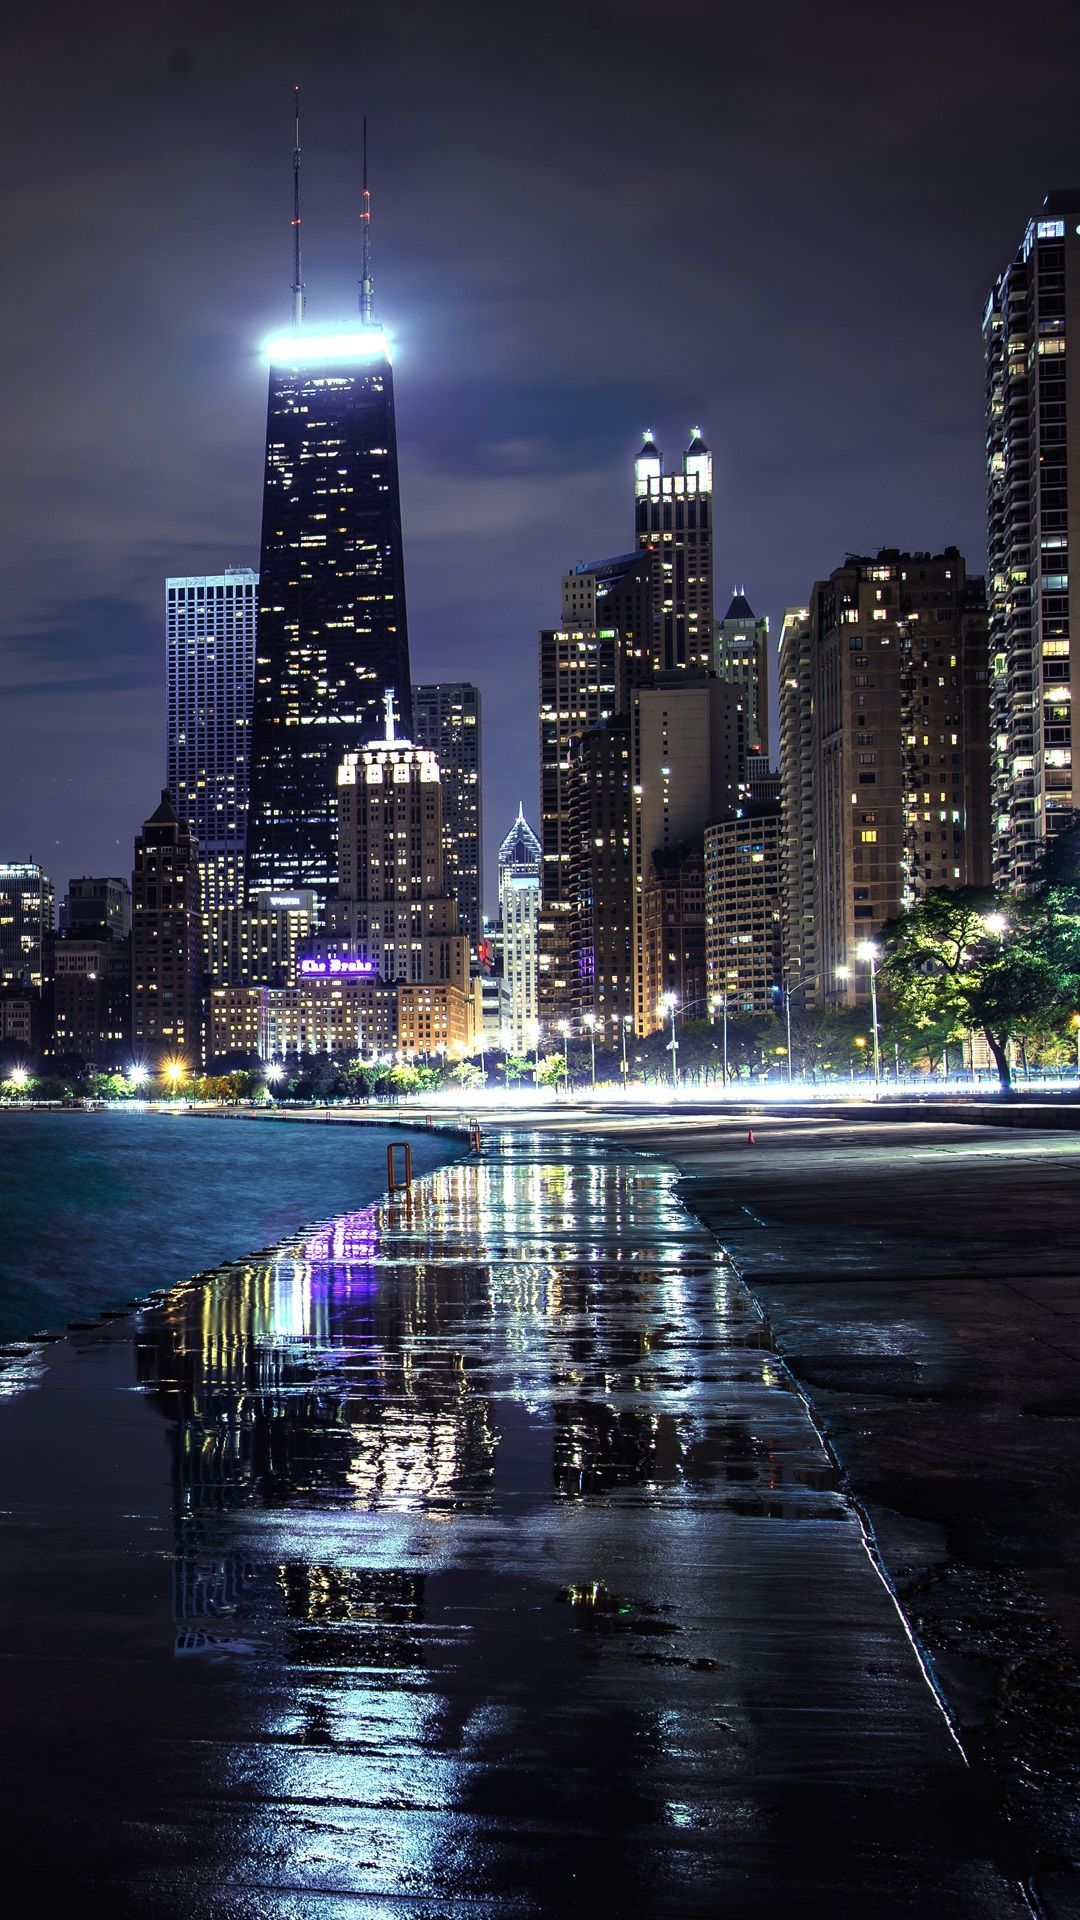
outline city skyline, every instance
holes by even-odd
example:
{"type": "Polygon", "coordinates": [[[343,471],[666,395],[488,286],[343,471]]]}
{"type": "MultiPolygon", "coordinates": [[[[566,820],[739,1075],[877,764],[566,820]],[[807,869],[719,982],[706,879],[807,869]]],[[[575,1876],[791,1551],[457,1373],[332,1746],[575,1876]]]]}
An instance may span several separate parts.
{"type": "MultiPolygon", "coordinates": [[[[620,101],[566,142],[545,141],[544,168],[572,169],[580,193],[569,228],[539,193],[538,110],[513,128],[522,103],[505,43],[487,50],[451,110],[434,81],[442,44],[417,54],[404,98],[393,27],[380,22],[365,49],[364,102],[372,116],[380,288],[398,340],[403,508],[415,679],[475,679],[490,703],[488,801],[493,819],[511,815],[533,755],[530,662],[506,643],[507,621],[521,640],[557,616],[550,588],[564,566],[623,548],[621,464],[646,423],[672,448],[699,417],[716,460],[717,602],[739,581],[777,633],[782,612],[846,548],[959,546],[976,568],[985,554],[979,323],[986,292],[1042,195],[1067,181],[1072,160],[1052,107],[1068,68],[1031,48],[1040,131],[1018,170],[988,193],[984,168],[1007,77],[950,21],[936,23],[936,51],[953,79],[949,123],[913,151],[887,130],[918,16],[894,31],[894,57],[874,66],[874,114],[826,62],[855,13],[843,7],[820,35],[788,15],[771,90],[769,150],[733,171],[713,216],[718,244],[703,258],[696,223],[668,220],[673,181],[702,161],[708,81],[670,50],[649,82],[658,157],[645,201],[626,191],[637,146],[644,14],[558,11],[568,51],[614,58],[620,101]],[[796,98],[796,75],[814,74],[857,133],[867,162],[856,194],[842,165],[797,147],[781,107],[796,98]],[[640,272],[640,248],[625,245],[632,228],[647,249],[663,231],[672,351],[656,355],[654,317],[625,296],[640,272]],[[606,216],[607,288],[590,304],[568,291],[606,216]],[[462,115],[470,107],[507,154],[504,182],[477,167],[462,115]],[[431,162],[434,139],[449,143],[451,182],[471,218],[442,242],[447,179],[431,162]],[[842,219],[848,252],[843,299],[832,285],[830,234],[842,219]],[[925,275],[934,303],[895,301],[896,273],[925,275]],[[818,390],[843,388],[842,405],[827,435],[818,390]],[[486,541],[485,580],[469,565],[469,525],[486,541]],[[693,284],[693,315],[677,296],[693,284]],[[603,138],[604,166],[587,163],[603,138]]],[[[313,191],[305,260],[310,314],[349,308],[355,285],[358,116],[320,43],[287,62],[281,17],[271,12],[252,59],[211,80],[238,29],[226,22],[193,47],[168,15],[152,48],[126,45],[122,9],[101,41],[112,71],[50,63],[49,84],[70,113],[61,151],[89,155],[96,202],[127,205],[146,245],[134,275],[127,260],[133,233],[89,220],[73,264],[84,296],[79,328],[57,342],[52,267],[35,250],[56,216],[57,161],[30,139],[29,226],[16,234],[16,271],[25,290],[18,345],[33,406],[15,405],[14,546],[3,653],[5,782],[0,827],[8,857],[36,859],[58,876],[124,868],[131,825],[159,785],[160,579],[257,561],[257,476],[263,379],[254,343],[288,313],[288,86],[304,85],[313,191]],[[156,134],[144,181],[130,178],[151,111],[156,134]],[[131,319],[106,330],[121,263],[131,319]],[[65,431],[41,428],[47,398],[65,431]],[[205,153],[212,156],[214,190],[207,208],[205,153]]],[[[755,25],[709,22],[701,28],[751,115],[766,83],[755,25]]],[[[31,34],[17,114],[32,110],[46,77],[31,34]]],[[[858,19],[868,71],[884,30],[858,19]]],[[[557,106],[555,128],[567,132],[580,81],[557,106]]],[[[702,178],[723,176],[724,132],[702,178]]]]}

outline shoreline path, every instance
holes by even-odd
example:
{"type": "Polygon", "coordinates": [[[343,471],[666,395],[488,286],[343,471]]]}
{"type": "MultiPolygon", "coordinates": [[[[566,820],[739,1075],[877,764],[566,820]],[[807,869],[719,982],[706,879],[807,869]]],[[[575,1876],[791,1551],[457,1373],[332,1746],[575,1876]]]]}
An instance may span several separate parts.
{"type": "Polygon", "coordinates": [[[482,1157],[429,1175],[404,1202],[368,1207],[179,1287],[132,1318],[75,1334],[50,1349],[40,1383],[0,1403],[0,1591],[6,1880],[18,1920],[62,1912],[67,1920],[490,1920],[603,1911],[651,1920],[917,1915],[1006,1920],[1030,1910],[995,1849],[993,1824],[801,1394],[773,1349],[766,1322],[711,1233],[682,1206],[675,1167],[581,1138],[519,1132],[486,1138],[482,1157]]]}

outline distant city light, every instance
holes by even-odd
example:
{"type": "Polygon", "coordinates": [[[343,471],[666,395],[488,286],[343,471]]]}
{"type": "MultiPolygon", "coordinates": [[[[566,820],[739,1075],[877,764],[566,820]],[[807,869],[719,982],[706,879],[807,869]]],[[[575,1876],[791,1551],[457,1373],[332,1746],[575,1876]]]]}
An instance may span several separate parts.
{"type": "Polygon", "coordinates": [[[345,976],[368,975],[375,973],[375,962],[357,959],[332,957],[324,960],[303,958],[299,963],[299,970],[302,976],[320,978],[345,976]]]}
{"type": "Polygon", "coordinates": [[[321,333],[298,330],[269,335],[262,344],[263,358],[271,365],[306,367],[367,363],[390,360],[390,338],[383,327],[354,327],[337,331],[321,333]]]}

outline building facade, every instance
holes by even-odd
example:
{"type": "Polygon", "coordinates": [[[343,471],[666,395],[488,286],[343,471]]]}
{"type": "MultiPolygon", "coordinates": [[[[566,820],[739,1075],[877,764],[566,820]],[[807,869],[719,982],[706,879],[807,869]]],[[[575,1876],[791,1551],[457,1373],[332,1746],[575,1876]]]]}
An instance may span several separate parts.
{"type": "Polygon", "coordinates": [[[0,863],[0,986],[25,986],[40,990],[48,975],[51,936],[55,914],[55,891],[53,883],[41,867],[33,863],[0,863]]]}
{"type": "Polygon", "coordinates": [[[447,890],[457,901],[460,927],[474,947],[480,938],[482,923],[482,740],[480,689],[469,682],[425,684],[412,688],[413,728],[417,744],[430,750],[436,757],[441,775],[445,879],[447,890]]]}
{"type": "Polygon", "coordinates": [[[740,688],[745,717],[748,764],[757,758],[767,764],[770,750],[768,684],[769,627],[768,616],[755,616],[743,589],[737,589],[723,618],[715,626],[712,667],[716,676],[740,688]]]}
{"type": "MultiPolygon", "coordinates": [[[[689,899],[700,891],[696,879],[706,826],[727,814],[739,802],[745,746],[744,721],[739,689],[706,675],[675,671],[657,676],[655,685],[638,689],[632,698],[630,717],[631,778],[631,850],[634,890],[631,943],[634,972],[634,1015],[636,1031],[645,1036],[661,1024],[657,968],[650,956],[661,956],[661,948],[646,938],[646,916],[656,925],[657,902],[671,901],[680,888],[689,899]],[[676,887],[672,872],[687,876],[676,887]]],[[[676,899],[674,909],[688,927],[692,913],[676,899]]]]}
{"type": "Polygon", "coordinates": [[[260,889],[245,908],[214,911],[203,918],[204,969],[212,986],[284,986],[294,984],[300,952],[315,930],[315,899],[309,889],[283,893],[260,889]]]}
{"type": "Polygon", "coordinates": [[[706,985],[709,998],[726,1005],[729,1014],[764,1015],[782,1008],[786,986],[783,931],[783,851],[780,802],[748,803],[730,817],[706,828],[704,843],[706,985]]]}
{"type": "Polygon", "coordinates": [[[664,460],[650,432],[645,435],[634,471],[636,546],[650,558],[652,653],[656,671],[710,669],[713,653],[713,599],[712,458],[696,427],[678,470],[665,473],[664,460]]]}
{"type": "Polygon", "coordinates": [[[706,915],[704,854],[700,841],[657,849],[650,858],[640,891],[637,921],[640,930],[638,952],[639,1032],[653,1032],[663,1027],[668,1017],[663,1004],[666,996],[673,995],[679,1008],[690,1020],[706,1018],[707,996],[706,915]]]}
{"type": "Polygon", "coordinates": [[[242,906],[244,893],[250,740],[256,645],[258,575],[249,568],[233,568],[220,574],[168,578],[165,584],[167,748],[167,783],[179,819],[191,827],[199,846],[202,909],[204,913],[242,906]]]}
{"type": "Polygon", "coordinates": [[[388,339],[382,327],[364,321],[333,334],[300,324],[267,344],[270,368],[251,755],[247,871],[249,889],[311,889],[321,905],[335,892],[338,876],[335,806],[338,767],[378,732],[386,689],[394,689],[406,732],[411,725],[411,697],[392,371],[388,339]]]}
{"type": "Polygon", "coordinates": [[[112,940],[123,939],[131,934],[131,891],[129,882],[123,878],[113,877],[82,877],[71,880],[60,910],[60,932],[68,933],[78,932],[101,935],[112,940]]]}
{"type": "Polygon", "coordinates": [[[802,967],[806,999],[854,1004],[868,998],[867,968],[855,964],[855,948],[930,889],[988,883],[990,868],[990,827],[987,794],[990,718],[986,612],[982,580],[969,578],[962,556],[953,547],[937,555],[883,550],[873,557],[853,556],[813,590],[805,624],[785,622],[781,708],[785,737],[785,905],[793,970],[802,967]]]}
{"type": "Polygon", "coordinates": [[[49,1051],[56,1057],[77,1057],[85,1067],[105,1071],[122,1069],[130,1061],[131,1035],[131,965],[130,936],[113,938],[88,935],[75,930],[56,940],[53,955],[49,1051]]]}
{"type": "Polygon", "coordinates": [[[538,1003],[538,936],[542,853],[540,841],[527,822],[520,804],[516,820],[501,844],[498,861],[502,967],[506,1020],[511,1048],[520,1055],[536,1047],[539,1028],[538,1003]]]}
{"type": "Polygon", "coordinates": [[[623,1020],[632,1013],[634,972],[629,934],[633,919],[634,885],[631,804],[631,729],[628,715],[617,715],[579,736],[571,745],[569,800],[571,840],[571,931],[570,972],[572,1013],[577,1020],[588,1014],[596,1019],[605,1045],[617,1047],[623,1020]]]}
{"type": "Polygon", "coordinates": [[[192,1069],[202,1060],[202,951],[198,849],[193,833],[179,820],[167,789],[136,840],[132,894],[131,979],[133,1055],[139,1063],[152,1064],[170,1056],[182,1060],[192,1069]]]}
{"type": "Polygon", "coordinates": [[[782,828],[782,908],[787,992],[798,1005],[814,1001],[817,992],[815,923],[817,766],[814,749],[813,634],[808,607],[789,607],[783,617],[779,646],[779,709],[782,828]]]}
{"type": "MultiPolygon", "coordinates": [[[[394,1053],[398,1043],[396,990],[372,978],[342,978],[329,975],[309,978],[294,987],[261,990],[260,1054],[268,1061],[323,1054],[335,1057],[357,1054],[366,1058],[394,1053]]],[[[246,1018],[243,1009],[238,1008],[235,1017],[246,1018]]]]}
{"type": "Polygon", "coordinates": [[[994,879],[1005,888],[1022,888],[1030,882],[1041,845],[1068,811],[1080,805],[1071,718],[1080,685],[1071,656],[1073,581],[1080,582],[1080,400],[1070,368],[1080,323],[1080,191],[1050,193],[988,298],[983,327],[986,360],[990,657],[992,665],[994,879]]]}

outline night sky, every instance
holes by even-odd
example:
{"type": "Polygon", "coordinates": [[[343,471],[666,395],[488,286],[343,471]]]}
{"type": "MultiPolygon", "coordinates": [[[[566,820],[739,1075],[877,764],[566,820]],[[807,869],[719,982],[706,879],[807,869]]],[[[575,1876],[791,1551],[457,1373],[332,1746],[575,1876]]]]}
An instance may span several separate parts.
{"type": "Polygon", "coordinates": [[[61,885],[80,872],[130,872],[133,836],[164,780],[163,576],[257,562],[266,380],[256,343],[290,317],[291,86],[303,87],[305,277],[310,321],[355,311],[360,117],[369,114],[376,311],[393,331],[413,676],[476,679],[485,699],[487,864],[521,799],[536,820],[536,629],[557,619],[563,569],[632,546],[631,462],[645,424],[673,456],[699,421],[716,456],[718,613],[736,581],[773,621],[851,549],[959,544],[975,568],[984,566],[981,314],[986,293],[1048,188],[1080,185],[1076,130],[1080,29],[1075,13],[1005,5],[708,5],[699,0],[550,0],[550,4],[281,4],[39,10],[9,36],[2,363],[6,373],[0,666],[0,859],[37,858],[61,885]]]}

